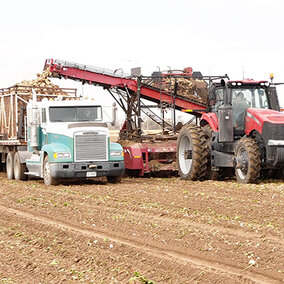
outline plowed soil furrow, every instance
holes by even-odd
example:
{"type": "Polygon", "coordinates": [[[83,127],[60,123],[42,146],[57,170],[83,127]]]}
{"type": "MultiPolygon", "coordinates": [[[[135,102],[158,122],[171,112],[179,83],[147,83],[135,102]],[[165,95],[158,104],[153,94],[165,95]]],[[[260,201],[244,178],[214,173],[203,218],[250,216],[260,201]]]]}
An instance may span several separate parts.
{"type": "Polygon", "coordinates": [[[139,250],[144,251],[152,257],[153,257],[172,262],[177,262],[181,265],[189,265],[197,269],[218,275],[218,277],[223,277],[233,280],[241,279],[244,281],[259,283],[277,283],[277,278],[273,279],[251,272],[247,273],[244,277],[244,270],[239,269],[234,266],[226,265],[214,261],[210,262],[196,256],[190,256],[189,254],[159,246],[159,247],[152,244],[142,243],[137,240],[126,238],[122,236],[118,236],[114,233],[110,235],[110,234],[99,232],[92,230],[81,229],[61,221],[57,221],[44,217],[35,216],[33,214],[10,208],[1,205],[0,209],[3,213],[3,215],[8,213],[27,220],[32,224],[33,223],[42,229],[46,227],[50,226],[63,231],[69,234],[69,232],[85,236],[89,238],[106,239],[114,244],[123,245],[139,250]]]}
{"type": "Polygon", "coordinates": [[[277,180],[262,182],[256,185],[240,185],[236,181],[214,182],[188,182],[175,178],[157,179],[125,178],[121,184],[108,184],[103,180],[94,180],[46,187],[41,180],[32,180],[25,182],[7,180],[4,174],[0,173],[0,259],[0,280],[5,278],[7,282],[23,283],[22,279],[26,279],[26,283],[58,283],[64,281],[78,280],[88,283],[132,283],[141,283],[143,278],[162,283],[280,283],[284,278],[284,185],[282,181],[277,180]],[[142,276],[133,276],[137,270],[142,276]]]}

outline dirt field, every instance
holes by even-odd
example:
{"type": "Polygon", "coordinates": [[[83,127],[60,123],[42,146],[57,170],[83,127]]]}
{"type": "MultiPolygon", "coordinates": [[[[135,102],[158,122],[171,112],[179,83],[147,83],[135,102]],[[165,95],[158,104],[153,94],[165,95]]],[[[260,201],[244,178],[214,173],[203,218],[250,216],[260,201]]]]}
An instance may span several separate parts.
{"type": "Polygon", "coordinates": [[[46,187],[40,179],[26,182],[8,180],[4,173],[0,173],[0,283],[165,283],[284,283],[284,183],[276,180],[255,185],[240,185],[236,181],[216,182],[212,181],[198,182],[188,182],[175,178],[126,178],[119,184],[108,184],[103,180],[87,181],[83,183],[46,187]]]}

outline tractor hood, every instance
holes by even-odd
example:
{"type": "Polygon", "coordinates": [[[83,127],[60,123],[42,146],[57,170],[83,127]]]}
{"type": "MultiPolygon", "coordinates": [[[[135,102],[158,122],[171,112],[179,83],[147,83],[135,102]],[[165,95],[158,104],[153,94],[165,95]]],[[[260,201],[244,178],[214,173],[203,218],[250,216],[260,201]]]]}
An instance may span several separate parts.
{"type": "Polygon", "coordinates": [[[273,128],[279,128],[279,131],[284,128],[284,115],[280,112],[268,109],[264,109],[248,108],[247,111],[245,121],[245,131],[248,136],[252,131],[256,130],[260,133],[262,134],[263,133],[263,129],[268,127],[268,128],[272,127],[273,128]]]}
{"type": "Polygon", "coordinates": [[[280,112],[269,109],[264,109],[248,108],[247,111],[247,116],[248,116],[255,120],[258,124],[262,125],[265,122],[271,123],[284,124],[284,114],[280,112]]]}

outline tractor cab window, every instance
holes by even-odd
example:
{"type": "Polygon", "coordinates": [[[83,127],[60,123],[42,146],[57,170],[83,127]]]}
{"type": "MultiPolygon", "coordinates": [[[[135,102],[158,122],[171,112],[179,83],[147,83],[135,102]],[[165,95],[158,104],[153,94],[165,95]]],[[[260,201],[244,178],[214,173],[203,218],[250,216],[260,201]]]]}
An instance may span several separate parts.
{"type": "Polygon", "coordinates": [[[242,88],[235,88],[231,89],[232,104],[233,108],[234,118],[234,125],[236,129],[244,129],[245,116],[247,107],[248,108],[268,108],[268,104],[267,97],[265,90],[266,89],[261,88],[257,86],[258,87],[242,88]]]}
{"type": "Polygon", "coordinates": [[[215,99],[216,97],[215,101],[212,102],[212,111],[216,113],[217,114],[218,114],[218,110],[219,108],[223,103],[223,88],[217,88],[215,91],[215,99]]]}

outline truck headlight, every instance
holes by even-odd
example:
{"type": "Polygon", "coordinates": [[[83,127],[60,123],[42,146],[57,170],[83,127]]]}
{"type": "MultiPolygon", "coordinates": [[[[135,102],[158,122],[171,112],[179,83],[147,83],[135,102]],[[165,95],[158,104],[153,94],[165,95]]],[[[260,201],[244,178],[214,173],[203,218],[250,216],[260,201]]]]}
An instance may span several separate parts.
{"type": "Polygon", "coordinates": [[[52,154],[54,155],[54,159],[57,159],[70,158],[71,156],[72,155],[68,152],[63,152],[65,153],[61,152],[56,153],[52,154]]]}
{"type": "Polygon", "coordinates": [[[123,151],[111,151],[110,154],[111,157],[123,157],[124,154],[123,151]]]}

